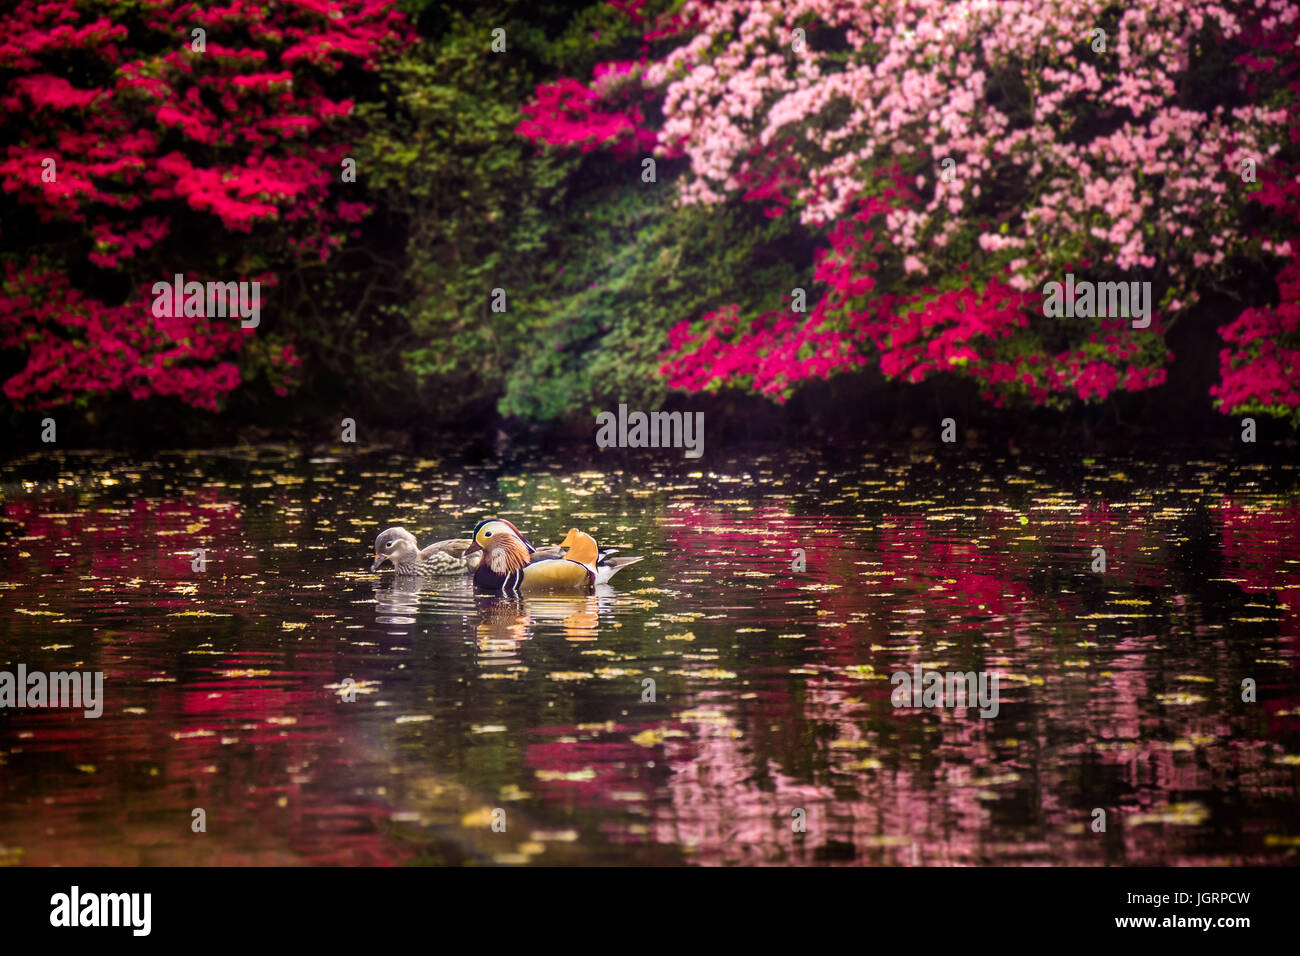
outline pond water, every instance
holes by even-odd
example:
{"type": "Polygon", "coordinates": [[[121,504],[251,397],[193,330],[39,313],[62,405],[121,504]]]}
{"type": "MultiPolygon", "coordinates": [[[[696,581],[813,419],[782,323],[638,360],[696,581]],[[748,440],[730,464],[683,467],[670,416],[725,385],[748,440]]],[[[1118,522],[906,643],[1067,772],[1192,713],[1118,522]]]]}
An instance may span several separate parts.
{"type": "Polygon", "coordinates": [[[102,671],[104,710],[97,720],[68,709],[0,709],[0,864],[802,863],[807,864],[1206,864],[1294,862],[1300,854],[1300,469],[1233,458],[1134,459],[972,454],[956,449],[842,452],[833,460],[789,451],[586,460],[536,450],[501,461],[406,457],[381,448],[319,455],[280,446],[154,456],[41,455],[5,465],[0,528],[0,670],[102,671]],[[426,542],[462,535],[487,514],[508,517],[538,544],[558,542],[570,525],[643,560],[592,595],[513,599],[476,595],[466,579],[444,579],[414,591],[368,569],[376,533],[400,523],[426,542]],[[975,707],[894,707],[892,674],[925,670],[998,674],[998,714],[983,719],[975,707]]]}

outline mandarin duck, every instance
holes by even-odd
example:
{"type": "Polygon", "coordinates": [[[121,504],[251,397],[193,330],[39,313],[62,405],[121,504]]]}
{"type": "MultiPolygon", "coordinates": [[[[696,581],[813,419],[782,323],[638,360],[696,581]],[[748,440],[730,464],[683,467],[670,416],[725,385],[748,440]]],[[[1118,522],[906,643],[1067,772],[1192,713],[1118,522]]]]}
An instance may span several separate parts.
{"type": "Polygon", "coordinates": [[[470,550],[471,541],[467,539],[446,539],[420,549],[414,536],[401,527],[392,527],[382,532],[377,538],[375,544],[375,558],[371,570],[377,572],[385,560],[391,561],[398,576],[418,575],[423,576],[447,575],[476,570],[482,557],[470,550]]]}
{"type": "Polygon", "coordinates": [[[559,546],[569,560],[584,564],[594,573],[596,584],[606,584],[619,570],[643,560],[641,556],[611,557],[616,553],[615,549],[599,550],[593,536],[576,529],[571,529],[559,546]]]}
{"type": "Polygon", "coordinates": [[[596,582],[596,571],[580,562],[558,556],[559,548],[537,551],[512,523],[504,519],[489,518],[478,523],[473,532],[473,540],[465,553],[470,556],[482,551],[482,558],[475,573],[474,584],[477,589],[501,593],[512,593],[582,589],[590,589],[596,582]]]}

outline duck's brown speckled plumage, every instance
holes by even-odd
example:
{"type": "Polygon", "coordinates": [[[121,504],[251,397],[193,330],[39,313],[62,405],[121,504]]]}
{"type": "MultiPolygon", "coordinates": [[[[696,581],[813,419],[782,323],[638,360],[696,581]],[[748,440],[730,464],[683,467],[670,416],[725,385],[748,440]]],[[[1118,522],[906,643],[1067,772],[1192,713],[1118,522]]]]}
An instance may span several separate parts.
{"type": "Polygon", "coordinates": [[[478,567],[481,555],[477,553],[467,553],[472,541],[468,539],[446,539],[420,549],[414,536],[400,527],[394,527],[386,530],[377,537],[375,544],[375,559],[371,570],[377,572],[385,560],[391,561],[397,574],[401,576],[446,576],[473,571],[478,567]]]}

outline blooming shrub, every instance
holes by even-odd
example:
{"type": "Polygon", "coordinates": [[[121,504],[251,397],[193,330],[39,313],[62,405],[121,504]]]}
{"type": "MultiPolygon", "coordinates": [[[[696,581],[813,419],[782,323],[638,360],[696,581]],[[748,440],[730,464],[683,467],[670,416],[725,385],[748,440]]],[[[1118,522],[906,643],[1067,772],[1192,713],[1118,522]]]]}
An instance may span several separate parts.
{"type": "Polygon", "coordinates": [[[228,319],[154,318],[147,289],[181,271],[194,280],[273,282],[272,266],[328,258],[367,207],[330,195],[348,148],[342,136],[353,103],[330,92],[346,85],[346,71],[370,69],[403,39],[404,21],[390,0],[296,0],[267,5],[239,0],[217,5],[181,2],[105,5],[63,0],[24,0],[0,12],[0,74],[3,78],[0,177],[7,200],[0,242],[23,253],[7,255],[0,295],[0,347],[22,353],[24,366],[3,384],[8,399],[38,409],[110,394],[174,396],[192,406],[215,410],[252,365],[269,374],[273,389],[284,392],[299,358],[274,330],[243,330],[228,319]],[[203,50],[195,49],[193,30],[205,30],[203,50]]]}
{"type": "MultiPolygon", "coordinates": [[[[1252,201],[1273,212],[1293,238],[1277,244],[1261,238],[1262,247],[1286,258],[1276,278],[1280,302],[1275,307],[1247,308],[1237,319],[1221,328],[1219,333],[1229,346],[1220,352],[1221,381],[1210,390],[1220,411],[1230,414],[1260,412],[1289,418],[1293,426],[1300,425],[1300,159],[1261,168],[1259,189],[1251,194],[1252,201]]],[[[1262,20],[1247,27],[1247,42],[1254,52],[1241,55],[1239,62],[1253,74],[1266,78],[1276,75],[1284,80],[1291,95],[1289,107],[1292,143],[1300,143],[1300,62],[1295,53],[1300,25],[1293,9],[1290,16],[1262,20]]]]}
{"type": "Polygon", "coordinates": [[[974,379],[994,403],[1019,395],[1042,405],[1104,398],[1118,390],[1138,390],[1162,383],[1170,357],[1163,334],[1193,303],[1206,279],[1227,277],[1232,258],[1260,256],[1259,240],[1243,222],[1251,188],[1240,177],[1243,159],[1265,167],[1277,155],[1294,120],[1275,80],[1239,104],[1238,71],[1226,51],[1246,45],[1259,22],[1294,41],[1300,21],[1291,3],[1268,0],[1241,11],[1202,0],[1142,0],[1120,7],[1098,0],[852,0],[688,0],[656,18],[641,3],[628,10],[645,17],[646,57],[624,72],[661,101],[662,123],[650,130],[628,113],[613,132],[601,120],[608,100],[597,82],[581,94],[568,82],[570,111],[545,110],[546,89],[520,132],[545,143],[573,145],[655,143],[658,156],[685,155],[690,166],[677,184],[682,203],[763,202],[771,216],[793,215],[823,238],[811,280],[824,288],[805,313],[779,307],[747,318],[726,307],[684,321],[672,333],[662,372],[673,386],[693,391],[737,385],[782,400],[802,381],[873,363],[889,377],[918,382],[941,370],[974,379]],[[1071,271],[1102,281],[1152,281],[1158,305],[1150,329],[1131,329],[1124,320],[1044,319],[1041,287],[1071,271]]]}
{"type": "Polygon", "coordinates": [[[1221,411],[1234,414],[1260,412],[1291,418],[1292,424],[1300,424],[1300,257],[1293,254],[1277,278],[1281,299],[1278,306],[1247,309],[1237,319],[1220,329],[1220,334],[1230,346],[1220,352],[1221,381],[1210,389],[1221,411]]]}
{"type": "Polygon", "coordinates": [[[611,149],[616,157],[625,158],[654,148],[657,143],[656,133],[645,127],[645,118],[641,106],[634,102],[622,104],[616,109],[600,109],[599,105],[616,96],[616,91],[640,90],[625,81],[632,73],[633,64],[626,62],[599,64],[594,73],[595,83],[605,88],[601,92],[569,78],[561,78],[557,83],[540,85],[534,102],[520,108],[525,118],[516,129],[520,135],[554,145],[578,145],[583,153],[604,147],[611,149]]]}

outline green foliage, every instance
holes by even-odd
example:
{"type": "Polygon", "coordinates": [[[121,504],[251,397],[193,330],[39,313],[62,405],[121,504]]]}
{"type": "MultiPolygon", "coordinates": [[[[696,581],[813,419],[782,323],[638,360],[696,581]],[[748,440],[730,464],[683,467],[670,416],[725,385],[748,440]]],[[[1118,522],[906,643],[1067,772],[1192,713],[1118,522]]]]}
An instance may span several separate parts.
{"type": "Polygon", "coordinates": [[[405,237],[407,298],[387,306],[401,330],[398,346],[408,378],[435,413],[455,414],[460,406],[497,395],[520,337],[526,336],[530,303],[537,296],[550,219],[557,217],[564,174],[574,163],[536,157],[534,148],[514,135],[520,109],[543,74],[561,69],[554,62],[564,43],[548,38],[548,30],[564,20],[552,4],[492,3],[466,14],[439,3],[408,3],[408,10],[420,25],[442,31],[412,48],[383,74],[383,101],[359,106],[359,115],[369,134],[358,151],[371,193],[389,210],[395,231],[405,237]],[[505,288],[510,312],[497,323],[488,322],[491,289],[505,288]],[[506,29],[507,54],[490,54],[493,28],[506,29]]]}
{"type": "Polygon", "coordinates": [[[504,414],[543,421],[609,408],[623,401],[635,407],[658,407],[667,393],[657,373],[668,330],[679,322],[733,302],[758,311],[779,307],[770,290],[792,288],[812,253],[790,219],[767,220],[757,207],[675,207],[671,184],[641,184],[635,163],[626,165],[627,181],[608,183],[576,200],[556,295],[548,304],[536,337],[511,371],[500,409],[504,414]]]}
{"type": "Polygon", "coordinates": [[[388,210],[395,230],[405,236],[407,300],[385,306],[405,374],[429,416],[448,419],[495,402],[501,414],[537,421],[571,420],[621,401],[658,404],[666,392],[656,373],[670,326],[728,303],[771,309],[771,289],[789,289],[812,260],[806,237],[792,219],[768,220],[758,208],[678,208],[661,159],[658,183],[642,183],[639,160],[613,164],[606,152],[589,160],[537,147],[514,133],[537,84],[565,75],[586,76],[596,62],[626,55],[626,44],[640,36],[628,19],[602,2],[569,14],[554,6],[500,2],[463,14],[441,3],[406,4],[423,31],[438,30],[383,72],[382,101],[357,107],[368,136],[357,152],[371,196],[388,210]],[[487,54],[496,27],[506,30],[507,54],[487,54]],[[506,291],[507,312],[490,311],[493,288],[506,291]]]}

